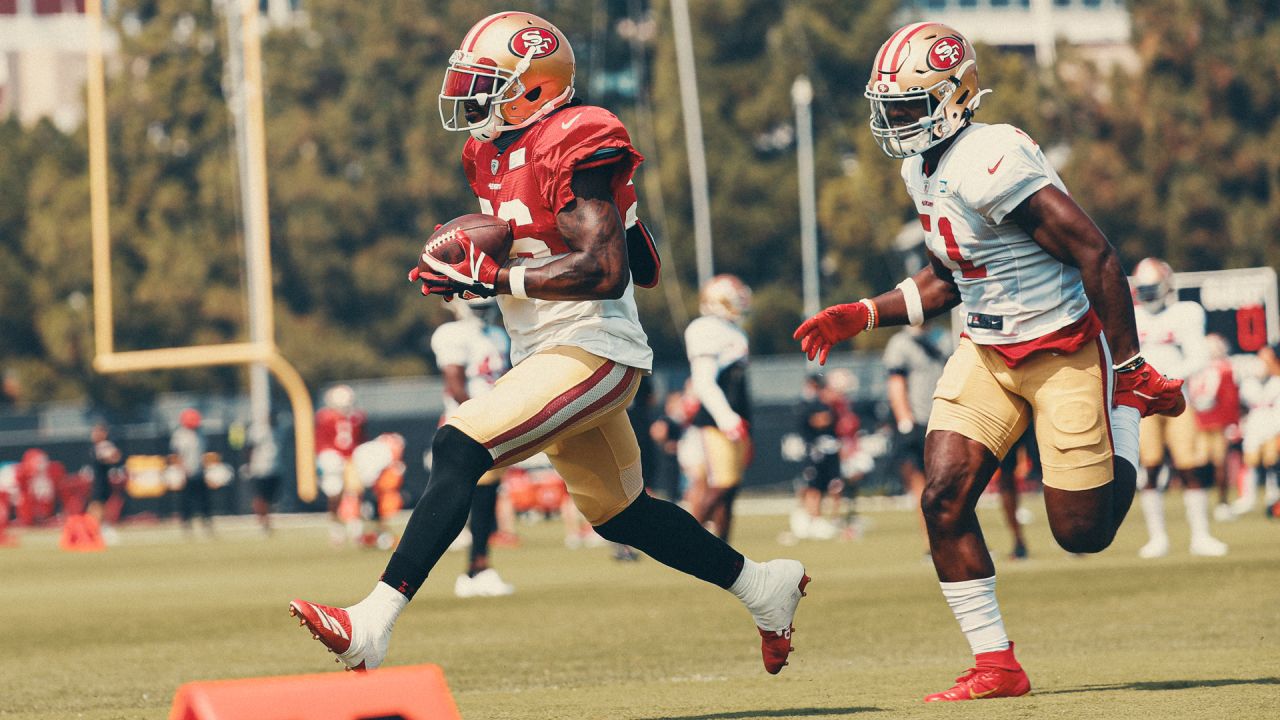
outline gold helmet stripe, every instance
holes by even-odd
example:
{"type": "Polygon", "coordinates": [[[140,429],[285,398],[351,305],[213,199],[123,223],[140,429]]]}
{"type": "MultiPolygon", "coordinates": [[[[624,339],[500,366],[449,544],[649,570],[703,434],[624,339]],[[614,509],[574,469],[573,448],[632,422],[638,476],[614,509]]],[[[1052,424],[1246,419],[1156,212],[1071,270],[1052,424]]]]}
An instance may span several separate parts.
{"type": "Polygon", "coordinates": [[[461,45],[465,51],[472,52],[481,35],[486,28],[493,23],[509,14],[506,12],[500,12],[492,15],[477,23],[463,40],[461,45]]]}

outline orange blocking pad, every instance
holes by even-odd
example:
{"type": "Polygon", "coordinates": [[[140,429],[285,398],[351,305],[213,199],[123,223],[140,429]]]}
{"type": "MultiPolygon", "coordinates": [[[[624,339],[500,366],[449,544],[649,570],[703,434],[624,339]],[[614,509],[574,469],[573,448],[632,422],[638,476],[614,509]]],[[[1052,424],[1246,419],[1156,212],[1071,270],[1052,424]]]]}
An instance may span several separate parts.
{"type": "Polygon", "coordinates": [[[462,720],[440,667],[432,664],[378,669],[364,673],[348,672],[187,683],[179,687],[169,716],[170,720],[423,720],[462,720]]]}
{"type": "Polygon", "coordinates": [[[67,516],[64,523],[60,541],[61,549],[74,552],[95,552],[107,549],[97,521],[92,515],[80,513],[67,516]]]}

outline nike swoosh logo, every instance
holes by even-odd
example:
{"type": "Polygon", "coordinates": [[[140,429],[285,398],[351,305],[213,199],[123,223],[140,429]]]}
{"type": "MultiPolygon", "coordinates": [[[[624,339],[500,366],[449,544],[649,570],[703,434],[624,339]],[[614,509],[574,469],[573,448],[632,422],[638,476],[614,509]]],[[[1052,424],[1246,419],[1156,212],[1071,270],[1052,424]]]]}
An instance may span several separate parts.
{"type": "Polygon", "coordinates": [[[994,174],[998,169],[1004,158],[1003,154],[1000,159],[992,166],[987,169],[989,174],[994,174]]]}
{"type": "Polygon", "coordinates": [[[577,114],[572,119],[562,122],[561,125],[562,129],[567,130],[581,117],[581,113],[577,114]]]}
{"type": "Polygon", "coordinates": [[[997,691],[998,688],[992,688],[987,691],[983,691],[979,693],[973,692],[973,688],[969,688],[969,700],[982,700],[982,698],[986,697],[990,694],[997,691]]]}

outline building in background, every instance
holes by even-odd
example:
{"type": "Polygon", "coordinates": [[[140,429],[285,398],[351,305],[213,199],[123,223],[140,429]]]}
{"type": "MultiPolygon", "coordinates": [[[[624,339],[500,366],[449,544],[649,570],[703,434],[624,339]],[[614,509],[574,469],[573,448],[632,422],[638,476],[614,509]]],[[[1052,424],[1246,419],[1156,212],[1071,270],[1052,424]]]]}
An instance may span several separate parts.
{"type": "Polygon", "coordinates": [[[903,23],[925,18],[953,26],[973,42],[1028,51],[1042,67],[1055,63],[1055,44],[1060,40],[1083,50],[1088,59],[1108,67],[1119,65],[1126,69],[1136,69],[1137,57],[1131,46],[1131,19],[1124,0],[909,0],[904,3],[900,19],[903,23]]]}
{"type": "MultiPolygon", "coordinates": [[[[29,127],[45,117],[65,133],[78,128],[84,119],[84,84],[87,73],[86,52],[89,40],[89,21],[85,13],[85,0],[0,0],[0,120],[15,117],[29,127]]],[[[306,17],[300,6],[302,0],[259,0],[265,28],[297,26],[305,23],[306,17]]],[[[119,48],[119,39],[107,23],[103,39],[104,52],[109,59],[119,48]]],[[[115,0],[102,0],[105,15],[112,12],[115,0]]],[[[216,8],[229,0],[212,0],[216,8]]],[[[124,24],[127,33],[129,23],[127,18],[124,24]]],[[[221,23],[215,30],[223,32],[221,23]]]]}

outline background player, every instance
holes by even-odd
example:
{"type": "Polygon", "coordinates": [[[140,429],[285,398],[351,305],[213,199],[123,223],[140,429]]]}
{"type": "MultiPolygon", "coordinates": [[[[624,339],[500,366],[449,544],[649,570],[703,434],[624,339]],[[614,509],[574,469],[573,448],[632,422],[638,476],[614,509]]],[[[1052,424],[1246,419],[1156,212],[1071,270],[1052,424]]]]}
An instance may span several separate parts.
{"type": "MultiPolygon", "coordinates": [[[[431,347],[444,382],[445,410],[441,423],[468,399],[489,393],[497,381],[508,369],[510,340],[498,322],[496,301],[492,298],[480,298],[470,301],[456,299],[448,304],[456,319],[438,327],[432,335],[431,347]]],[[[497,507],[502,470],[491,469],[482,475],[472,496],[470,515],[471,541],[467,569],[455,580],[455,594],[459,597],[486,597],[510,595],[515,588],[504,581],[489,562],[490,537],[497,529],[497,507]]]]}
{"type": "Polygon", "coordinates": [[[691,387],[701,406],[691,423],[701,435],[706,467],[706,489],[691,512],[699,522],[713,524],[719,537],[727,540],[730,532],[734,499],[752,453],[750,430],[750,401],[747,373],[749,343],[742,324],[750,307],[751,291],[738,277],[722,273],[708,280],[700,292],[700,316],[688,324],[684,335],[691,371],[691,387]]]}
{"type": "Polygon", "coordinates": [[[356,447],[365,441],[365,414],[355,408],[355,393],[349,385],[341,384],[328,388],[323,397],[324,406],[316,413],[315,423],[317,462],[320,489],[327,499],[327,506],[330,516],[330,541],[337,546],[348,540],[354,541],[361,533],[361,524],[359,516],[359,485],[350,466],[350,458],[356,447]]]}
{"type": "MultiPolygon", "coordinates": [[[[1191,532],[1190,551],[1192,555],[1221,556],[1227,553],[1227,546],[1209,534],[1209,489],[1214,479],[1207,438],[1199,431],[1194,411],[1171,417],[1156,415],[1144,418],[1140,426],[1141,504],[1150,539],[1139,551],[1140,556],[1147,559],[1161,557],[1169,553],[1169,539],[1165,530],[1163,499],[1157,487],[1167,451],[1173,473],[1182,484],[1187,521],[1191,532]]],[[[1172,378],[1188,379],[1209,365],[1210,356],[1205,337],[1205,311],[1198,303],[1175,299],[1171,266],[1160,259],[1149,257],[1139,262],[1134,271],[1135,320],[1142,354],[1172,378]]]]}
{"type": "Polygon", "coordinates": [[[1016,127],[971,123],[981,97],[974,47],[946,24],[923,22],[899,28],[878,51],[865,94],[871,102],[871,131],[886,154],[903,160],[902,175],[925,229],[930,264],[888,293],[854,303],[830,307],[804,322],[794,334],[809,357],[824,361],[834,344],[881,325],[917,324],[963,302],[967,330],[938,383],[925,442],[926,486],[922,503],[934,563],[944,595],[972,648],[976,664],[951,689],[925,697],[926,702],[1016,696],[1030,692],[1030,683],[1005,632],[995,593],[995,570],[974,509],[997,464],[1033,418],[1041,450],[1047,514],[1054,537],[1069,552],[1097,552],[1109,546],[1133,499],[1138,415],[1185,409],[1179,383],[1162,377],[1140,357],[1127,281],[1114,248],[1071,197],[1037,145],[1016,127]],[[1111,351],[1124,360],[1112,369],[1111,351]]]}
{"type": "Polygon", "coordinates": [[[779,672],[791,650],[792,619],[808,579],[801,564],[789,559],[756,564],[701,527],[687,511],[644,493],[638,445],[625,411],[641,375],[650,370],[652,354],[638,319],[632,285],[656,285],[658,266],[651,239],[638,221],[632,175],[642,160],[617,117],[602,108],[573,103],[573,52],[564,34],[542,18],[522,12],[502,12],[479,21],[451,57],[439,99],[444,128],[471,133],[463,149],[463,170],[483,209],[509,220],[515,233],[511,260],[501,266],[461,236],[464,259],[451,265],[425,253],[410,275],[428,295],[497,297],[511,342],[513,367],[487,395],[464,402],[433,437],[433,472],[386,569],[367,598],[346,610],[295,599],[290,608],[327,648],[352,669],[377,668],[385,656],[395,620],[465,524],[475,484],[484,473],[545,450],[585,516],[605,539],[635,547],[659,562],[731,591],[744,603],[758,626],[766,670],[779,672]]]}
{"type": "Polygon", "coordinates": [[[1263,484],[1266,489],[1264,505],[1269,506],[1277,500],[1277,476],[1280,472],[1280,344],[1260,348],[1257,354],[1259,362],[1256,375],[1246,377],[1241,386],[1241,397],[1249,408],[1243,430],[1243,458],[1246,471],[1240,497],[1231,505],[1235,515],[1243,515],[1253,510],[1257,502],[1258,484],[1263,484]]]}
{"type": "MultiPolygon", "coordinates": [[[[886,392],[896,429],[893,445],[894,462],[899,472],[905,490],[911,494],[919,505],[925,484],[924,445],[934,388],[942,374],[948,354],[929,338],[922,327],[910,325],[895,333],[886,346],[882,358],[887,371],[886,392]]],[[[925,555],[929,555],[927,531],[921,514],[920,521],[926,544],[925,555]]]]}
{"type": "Polygon", "coordinates": [[[1213,483],[1217,488],[1218,500],[1214,513],[1215,519],[1222,521],[1234,519],[1229,503],[1228,455],[1232,444],[1240,442],[1241,401],[1233,367],[1228,356],[1229,349],[1224,337],[1212,333],[1205,336],[1209,359],[1208,365],[1188,379],[1186,386],[1190,406],[1194,413],[1198,430],[1205,438],[1207,459],[1212,469],[1213,483]]]}

